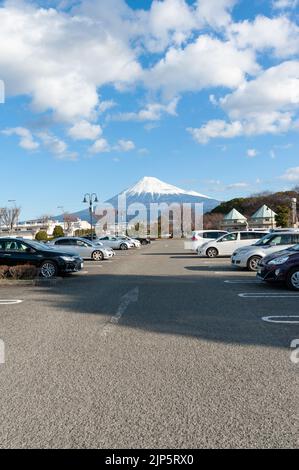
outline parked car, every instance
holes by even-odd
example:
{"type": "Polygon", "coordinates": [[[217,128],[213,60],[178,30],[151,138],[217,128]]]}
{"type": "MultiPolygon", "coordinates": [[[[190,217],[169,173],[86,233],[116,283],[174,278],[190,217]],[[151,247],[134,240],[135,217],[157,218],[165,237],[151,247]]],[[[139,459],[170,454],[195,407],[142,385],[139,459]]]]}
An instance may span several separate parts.
{"type": "Polygon", "coordinates": [[[119,239],[116,237],[106,235],[108,236],[99,237],[98,240],[100,242],[106,247],[110,247],[114,249],[121,250],[127,250],[132,247],[130,243],[129,242],[125,240],[119,239]]]}
{"type": "Polygon", "coordinates": [[[251,245],[256,242],[265,235],[265,232],[251,231],[235,231],[222,236],[216,240],[213,240],[203,244],[198,250],[198,256],[206,256],[212,258],[219,256],[231,256],[236,249],[244,246],[251,245]]]}
{"type": "Polygon", "coordinates": [[[128,242],[131,248],[140,248],[141,244],[139,240],[132,238],[131,238],[127,236],[117,236],[118,239],[123,240],[128,242]]]}
{"type": "Polygon", "coordinates": [[[79,237],[61,237],[50,241],[48,245],[55,246],[55,249],[60,250],[67,252],[77,253],[80,256],[85,259],[92,259],[98,261],[111,258],[114,254],[113,250],[108,247],[90,241],[79,237]]]}
{"type": "Polygon", "coordinates": [[[151,239],[149,238],[135,237],[137,238],[133,238],[135,239],[139,241],[140,241],[141,245],[146,245],[151,244],[151,239]]]}
{"type": "Polygon", "coordinates": [[[235,266],[248,269],[250,271],[257,271],[260,260],[266,256],[280,251],[296,244],[299,244],[299,232],[294,232],[286,231],[278,232],[274,231],[266,235],[254,244],[254,245],[237,249],[233,254],[231,258],[231,263],[235,266]]]}
{"type": "Polygon", "coordinates": [[[192,243],[191,243],[190,247],[192,251],[197,252],[200,247],[205,243],[209,241],[215,240],[224,235],[228,233],[227,231],[219,230],[198,230],[192,232],[191,239],[192,243]]]}
{"type": "Polygon", "coordinates": [[[53,278],[60,274],[76,272],[80,271],[83,267],[83,259],[75,253],[70,253],[66,251],[59,251],[46,245],[35,241],[12,238],[0,238],[0,265],[12,266],[28,264],[33,265],[39,268],[40,275],[45,278],[53,278]]]}
{"type": "Polygon", "coordinates": [[[270,254],[262,259],[259,264],[258,269],[257,277],[261,280],[271,283],[282,282],[286,284],[288,288],[299,291],[299,244],[285,250],[270,254]]]}

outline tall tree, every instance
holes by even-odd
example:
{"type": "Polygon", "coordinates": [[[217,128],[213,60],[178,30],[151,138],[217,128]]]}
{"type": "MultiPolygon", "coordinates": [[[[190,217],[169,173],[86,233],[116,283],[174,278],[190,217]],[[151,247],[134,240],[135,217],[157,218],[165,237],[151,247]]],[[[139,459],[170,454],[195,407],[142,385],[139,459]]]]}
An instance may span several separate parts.
{"type": "Polygon", "coordinates": [[[1,225],[3,225],[9,229],[9,231],[13,231],[14,227],[17,225],[21,209],[20,207],[13,207],[9,208],[5,207],[0,209],[0,217],[1,225]]]}
{"type": "Polygon", "coordinates": [[[290,220],[290,210],[288,206],[284,206],[282,205],[277,207],[276,214],[275,218],[277,226],[283,228],[288,227],[290,220]]]}

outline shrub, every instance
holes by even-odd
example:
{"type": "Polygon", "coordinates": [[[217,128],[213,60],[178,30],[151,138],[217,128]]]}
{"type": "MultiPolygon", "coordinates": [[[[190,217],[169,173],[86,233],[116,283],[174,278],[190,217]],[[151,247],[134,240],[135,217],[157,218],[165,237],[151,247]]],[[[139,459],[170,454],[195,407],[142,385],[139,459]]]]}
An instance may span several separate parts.
{"type": "Polygon", "coordinates": [[[38,241],[46,241],[48,240],[48,236],[46,231],[42,231],[42,230],[40,231],[36,234],[35,239],[38,241]]]}
{"type": "Polygon", "coordinates": [[[62,227],[60,225],[56,225],[58,226],[55,226],[53,233],[53,237],[56,238],[62,237],[64,236],[64,232],[62,227]]]}
{"type": "Polygon", "coordinates": [[[38,271],[36,267],[31,265],[17,265],[19,266],[14,266],[9,268],[9,271],[6,277],[10,277],[15,280],[21,280],[19,279],[25,280],[29,280],[34,279],[38,276],[38,271]]]}
{"type": "Polygon", "coordinates": [[[7,266],[0,266],[0,279],[4,279],[8,277],[9,273],[9,267],[7,266]]]}

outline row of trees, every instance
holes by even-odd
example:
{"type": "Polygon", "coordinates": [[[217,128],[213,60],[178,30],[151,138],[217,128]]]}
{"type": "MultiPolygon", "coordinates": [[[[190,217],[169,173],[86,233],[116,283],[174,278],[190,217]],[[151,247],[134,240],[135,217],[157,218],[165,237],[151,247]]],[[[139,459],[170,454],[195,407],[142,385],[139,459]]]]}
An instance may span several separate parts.
{"type": "MultiPolygon", "coordinates": [[[[63,228],[59,225],[58,225],[54,227],[53,234],[51,238],[56,238],[63,237],[65,233],[64,232],[63,228]]],[[[38,241],[47,241],[49,238],[47,233],[45,230],[41,230],[36,234],[35,239],[38,241]]]]}

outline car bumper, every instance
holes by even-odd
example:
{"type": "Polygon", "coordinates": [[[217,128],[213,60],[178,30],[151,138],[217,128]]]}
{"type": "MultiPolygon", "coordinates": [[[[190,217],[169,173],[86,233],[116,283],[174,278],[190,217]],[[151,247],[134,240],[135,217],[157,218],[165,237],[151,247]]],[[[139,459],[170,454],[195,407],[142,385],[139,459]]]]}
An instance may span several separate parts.
{"type": "Polygon", "coordinates": [[[107,252],[105,252],[104,255],[104,259],[108,259],[112,258],[115,254],[115,252],[113,251],[109,252],[111,251],[107,252]]]}
{"type": "Polygon", "coordinates": [[[77,260],[79,261],[70,262],[66,262],[62,265],[60,267],[60,271],[66,273],[78,272],[82,270],[84,266],[84,264],[83,260],[77,260]]]}
{"type": "Polygon", "coordinates": [[[263,266],[259,266],[257,273],[257,278],[260,280],[268,282],[283,282],[286,280],[286,276],[287,272],[282,268],[279,266],[275,266],[261,265],[263,266]]]}
{"type": "Polygon", "coordinates": [[[240,267],[244,268],[247,267],[247,260],[242,259],[240,256],[239,256],[236,255],[231,257],[231,263],[233,266],[240,267]]]}

